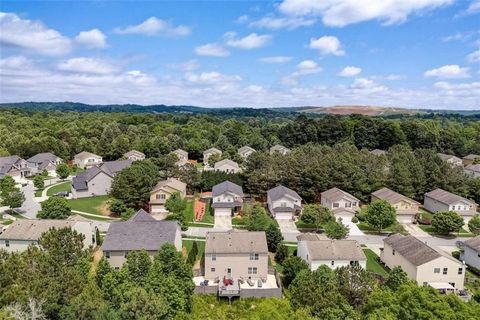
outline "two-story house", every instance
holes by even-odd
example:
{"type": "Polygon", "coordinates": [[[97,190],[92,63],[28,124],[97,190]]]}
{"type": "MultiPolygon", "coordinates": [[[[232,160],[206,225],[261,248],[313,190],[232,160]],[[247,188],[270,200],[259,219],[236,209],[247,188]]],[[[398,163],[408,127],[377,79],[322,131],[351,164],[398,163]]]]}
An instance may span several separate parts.
{"type": "Polygon", "coordinates": [[[477,212],[477,204],[473,200],[469,200],[465,198],[438,188],[434,190],[424,194],[424,205],[425,209],[433,213],[449,211],[454,211],[461,215],[464,219],[466,224],[477,212]]]}
{"type": "Polygon", "coordinates": [[[73,164],[80,168],[85,169],[90,168],[88,167],[96,166],[102,163],[103,162],[103,158],[102,157],[89,152],[84,151],[74,156],[73,164]]]}
{"type": "Polygon", "coordinates": [[[57,177],[56,168],[63,160],[59,157],[49,152],[44,153],[40,153],[28,159],[27,160],[28,164],[31,169],[31,174],[41,174],[45,170],[47,171],[49,176],[53,177],[57,177]]]}
{"type": "Polygon", "coordinates": [[[438,156],[444,161],[448,163],[452,166],[454,167],[457,166],[463,166],[462,159],[453,155],[445,154],[441,153],[437,153],[438,156]]]}
{"type": "Polygon", "coordinates": [[[360,200],[348,193],[338,188],[332,188],[328,190],[321,193],[321,204],[326,207],[333,211],[336,216],[344,218],[351,219],[355,213],[359,208],[360,204],[360,200]]]}
{"type": "Polygon", "coordinates": [[[384,239],[384,247],[382,250],[380,258],[390,269],[399,266],[406,272],[409,278],[417,282],[418,285],[428,285],[442,292],[451,292],[464,289],[465,265],[456,259],[446,253],[432,247],[426,243],[410,235],[406,236],[399,234],[394,234],[384,239]]]}
{"type": "Polygon", "coordinates": [[[292,220],[294,216],[300,213],[302,209],[302,198],[293,190],[281,185],[278,186],[267,191],[267,202],[268,208],[270,212],[275,219],[287,219],[292,220]]]}
{"type": "Polygon", "coordinates": [[[172,153],[176,155],[178,157],[178,161],[176,163],[177,166],[182,166],[188,163],[188,152],[184,150],[180,149],[178,149],[172,152],[172,153]]]}
{"type": "Polygon", "coordinates": [[[203,152],[203,162],[205,167],[208,167],[209,165],[208,161],[211,156],[215,154],[222,155],[222,151],[216,148],[213,147],[208,149],[203,152]]]}
{"type": "Polygon", "coordinates": [[[32,175],[31,170],[32,169],[28,166],[28,162],[18,156],[8,156],[4,157],[0,157],[0,179],[8,175],[12,177],[15,181],[19,181],[24,178],[32,175]]]}
{"type": "Polygon", "coordinates": [[[400,223],[412,223],[415,219],[418,212],[420,203],[417,202],[390,189],[386,188],[383,188],[376,191],[371,194],[371,202],[379,200],[383,200],[387,201],[390,205],[394,207],[396,211],[397,219],[400,223]]]}
{"type": "Polygon", "coordinates": [[[131,161],[143,160],[146,158],[145,154],[139,151],[135,150],[128,151],[130,152],[125,153],[123,157],[126,159],[133,160],[131,161]]]}
{"type": "Polygon", "coordinates": [[[238,211],[242,208],[243,204],[243,199],[244,195],[242,187],[232,182],[228,181],[225,181],[212,187],[212,207],[214,210],[214,216],[226,216],[230,217],[238,213],[238,211]]]}
{"type": "Polygon", "coordinates": [[[178,192],[183,199],[186,195],[186,189],[187,185],[183,182],[177,179],[173,178],[166,179],[168,180],[159,181],[150,193],[150,202],[149,200],[150,212],[153,214],[163,214],[165,218],[167,213],[165,206],[165,202],[169,199],[171,195],[178,192]]]}
{"type": "Polygon", "coordinates": [[[163,244],[168,243],[173,244],[176,248],[178,252],[182,250],[181,230],[177,221],[156,220],[145,211],[141,209],[133,216],[129,220],[120,222],[112,222],[109,227],[102,245],[102,249],[103,255],[114,269],[120,269],[125,261],[129,252],[134,251],[145,250],[152,259],[160,249],[163,244]]]}
{"type": "Polygon", "coordinates": [[[214,170],[217,172],[222,172],[232,174],[239,173],[242,171],[240,167],[237,162],[234,161],[229,159],[224,159],[219,161],[214,164],[214,170]]]}
{"type": "Polygon", "coordinates": [[[243,158],[246,159],[253,153],[257,151],[249,146],[244,146],[240,148],[239,147],[238,151],[239,155],[243,158]]]}
{"type": "Polygon", "coordinates": [[[480,236],[476,236],[476,237],[469,239],[468,240],[464,242],[464,248],[463,252],[460,257],[466,264],[475,268],[480,269],[480,236]]]}
{"type": "Polygon", "coordinates": [[[318,234],[302,234],[297,236],[298,243],[297,256],[304,260],[308,265],[312,272],[322,265],[325,265],[332,269],[345,266],[359,266],[366,269],[367,259],[360,244],[354,240],[334,240],[326,238],[318,234]]]}
{"type": "Polygon", "coordinates": [[[270,154],[279,153],[283,155],[285,155],[290,152],[290,149],[282,145],[277,144],[277,145],[272,146],[270,149],[270,154]]]}

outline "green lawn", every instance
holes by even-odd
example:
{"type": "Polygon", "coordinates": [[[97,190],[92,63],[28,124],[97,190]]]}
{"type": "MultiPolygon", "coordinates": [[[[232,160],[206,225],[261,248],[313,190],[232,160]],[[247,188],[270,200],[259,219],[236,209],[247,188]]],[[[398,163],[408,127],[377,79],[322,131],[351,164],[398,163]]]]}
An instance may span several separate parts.
{"type": "Polygon", "coordinates": [[[377,260],[378,257],[375,252],[370,249],[363,249],[364,252],[367,258],[367,270],[371,271],[385,277],[388,275],[388,270],[380,264],[377,260]]]}
{"type": "MultiPolygon", "coordinates": [[[[453,236],[464,237],[471,237],[476,236],[462,228],[457,234],[456,232],[449,234],[453,236]]],[[[424,231],[428,233],[433,235],[437,235],[434,231],[432,226],[430,225],[419,225],[420,228],[424,231]]]]}
{"type": "Polygon", "coordinates": [[[247,221],[247,219],[239,216],[237,216],[232,218],[232,224],[235,225],[246,225],[247,221]]]}
{"type": "Polygon", "coordinates": [[[71,183],[72,182],[68,181],[56,185],[47,190],[47,196],[53,196],[55,193],[60,192],[70,192],[71,190],[71,183]]]}
{"type": "Polygon", "coordinates": [[[17,219],[26,219],[25,217],[11,210],[8,210],[6,213],[16,218],[17,219]]]}
{"type": "Polygon", "coordinates": [[[197,242],[198,249],[198,253],[196,259],[196,260],[200,260],[203,255],[204,255],[205,247],[205,242],[203,241],[184,240],[183,240],[182,243],[184,248],[185,246],[186,250],[186,255],[187,257],[189,253],[192,248],[193,244],[193,242],[197,242]]]}
{"type": "Polygon", "coordinates": [[[187,225],[190,227],[194,227],[209,228],[213,228],[214,225],[212,224],[207,224],[209,225],[199,223],[191,222],[187,222],[187,225]]]}
{"type": "Polygon", "coordinates": [[[193,201],[187,201],[187,203],[186,207],[184,211],[185,218],[187,222],[195,221],[194,220],[194,214],[193,205],[193,201]]]}
{"type": "MultiPolygon", "coordinates": [[[[91,220],[100,221],[114,221],[110,218],[106,217],[104,218],[100,217],[96,217],[82,214],[78,213],[78,215],[91,220]]],[[[76,213],[73,214],[76,215],[76,213]]]]}
{"type": "MultiPolygon", "coordinates": [[[[369,225],[367,222],[362,221],[357,224],[358,228],[363,231],[378,232],[378,230],[369,225]]],[[[395,232],[397,224],[392,224],[392,225],[386,228],[382,229],[382,232],[395,232]]]]}
{"type": "Polygon", "coordinates": [[[101,205],[109,199],[107,195],[103,196],[90,197],[84,198],[67,200],[72,210],[75,210],[94,214],[101,215],[101,213],[100,209],[101,205]]]}
{"type": "Polygon", "coordinates": [[[210,203],[208,203],[206,204],[205,213],[201,221],[207,223],[214,223],[214,219],[213,210],[210,206],[210,203]]]}
{"type": "Polygon", "coordinates": [[[42,195],[42,193],[43,189],[39,189],[35,191],[35,197],[41,197],[42,195]]]}
{"type": "Polygon", "coordinates": [[[296,221],[295,223],[297,227],[297,228],[301,228],[316,229],[317,228],[316,225],[312,224],[309,224],[304,222],[300,220],[296,221]]]}

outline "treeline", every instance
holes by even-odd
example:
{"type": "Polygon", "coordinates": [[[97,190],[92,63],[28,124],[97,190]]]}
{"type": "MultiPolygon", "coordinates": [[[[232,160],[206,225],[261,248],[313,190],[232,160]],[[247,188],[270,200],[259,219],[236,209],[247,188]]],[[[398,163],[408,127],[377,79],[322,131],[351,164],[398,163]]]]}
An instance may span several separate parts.
{"type": "Polygon", "coordinates": [[[229,109],[224,114],[218,113],[211,114],[163,113],[156,114],[128,113],[38,111],[14,109],[1,109],[0,114],[0,155],[16,154],[23,157],[29,157],[37,153],[50,151],[65,159],[70,159],[75,154],[85,150],[101,155],[107,160],[117,159],[129,150],[134,149],[144,152],[148,157],[158,157],[179,148],[187,150],[191,159],[201,159],[203,151],[213,146],[220,148],[227,156],[234,157],[239,147],[248,145],[263,152],[276,143],[280,143],[291,148],[309,143],[324,144],[330,146],[340,143],[350,143],[360,149],[364,148],[371,149],[377,148],[386,150],[395,145],[407,143],[412,149],[429,148],[435,151],[454,154],[462,156],[471,153],[480,153],[480,122],[473,117],[464,117],[434,116],[428,119],[417,117],[405,117],[398,119],[358,116],[327,116],[316,118],[310,118],[302,115],[292,119],[290,112],[258,113],[252,109],[229,109]]]}

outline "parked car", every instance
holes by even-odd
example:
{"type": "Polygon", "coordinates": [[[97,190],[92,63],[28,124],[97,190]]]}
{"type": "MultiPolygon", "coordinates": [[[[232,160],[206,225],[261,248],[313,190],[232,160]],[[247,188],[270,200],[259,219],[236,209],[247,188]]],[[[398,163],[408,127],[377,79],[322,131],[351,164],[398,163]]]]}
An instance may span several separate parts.
{"type": "Polygon", "coordinates": [[[58,192],[53,194],[54,196],[61,197],[67,197],[69,194],[69,192],[65,191],[61,191],[63,192],[58,192]]]}

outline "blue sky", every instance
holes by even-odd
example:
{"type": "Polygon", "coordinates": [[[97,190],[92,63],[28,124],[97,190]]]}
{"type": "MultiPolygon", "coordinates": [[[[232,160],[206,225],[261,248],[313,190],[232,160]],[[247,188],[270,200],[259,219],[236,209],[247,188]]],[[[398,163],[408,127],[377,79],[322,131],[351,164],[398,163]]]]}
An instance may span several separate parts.
{"type": "Polygon", "coordinates": [[[457,1],[451,0],[369,0],[361,1],[341,0],[281,0],[272,1],[2,1],[0,19],[0,101],[73,101],[91,103],[183,104],[216,107],[226,106],[269,107],[350,105],[372,105],[425,108],[480,109],[480,0],[457,1]]]}

